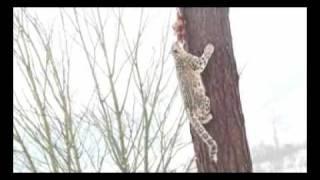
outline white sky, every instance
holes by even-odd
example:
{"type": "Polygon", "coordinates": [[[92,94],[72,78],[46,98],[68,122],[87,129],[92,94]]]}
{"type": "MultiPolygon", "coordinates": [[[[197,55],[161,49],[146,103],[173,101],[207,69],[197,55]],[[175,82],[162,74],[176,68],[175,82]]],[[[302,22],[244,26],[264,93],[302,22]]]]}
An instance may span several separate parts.
{"type": "Polygon", "coordinates": [[[306,141],[306,41],[306,8],[232,8],[230,12],[231,26],[235,55],[239,70],[247,63],[246,69],[240,79],[240,91],[247,127],[249,141],[253,143],[257,143],[262,140],[269,142],[273,139],[269,136],[272,118],[276,118],[277,126],[280,139],[283,143],[290,143],[293,141],[297,141],[301,142],[306,141]]]}
{"type": "MultiPolygon", "coordinates": [[[[240,92],[248,139],[250,147],[255,146],[262,142],[269,144],[273,144],[273,136],[272,123],[275,122],[280,143],[284,144],[301,143],[306,142],[306,24],[306,8],[231,8],[230,13],[230,19],[234,50],[238,71],[245,67],[245,69],[240,77],[240,92]]],[[[147,65],[153,52],[152,49],[159,53],[159,45],[164,28],[170,18],[170,25],[174,22],[174,8],[146,8],[143,13],[147,18],[147,25],[142,42],[141,48],[145,50],[139,59],[147,65]]],[[[76,79],[72,80],[74,91],[77,95],[84,99],[77,99],[77,101],[87,101],[91,92],[88,88],[92,82],[91,76],[88,74],[87,63],[83,58],[84,54],[78,54],[74,46],[73,58],[78,59],[76,65],[72,68],[73,74],[76,79]]],[[[124,23],[127,28],[130,37],[135,37],[137,33],[137,28],[140,15],[140,9],[126,8],[123,15],[124,19],[124,23]]],[[[37,8],[35,10],[43,22],[49,26],[54,23],[54,19],[59,17],[58,10],[51,8],[37,8]]],[[[23,88],[23,81],[16,75],[14,75],[14,82],[15,90],[23,88]]],[[[169,32],[169,43],[174,41],[174,36],[173,32],[169,32]]],[[[110,31],[109,35],[116,30],[111,28],[105,31],[110,31]]],[[[177,84],[173,78],[172,84],[177,84]]],[[[29,8],[29,12],[34,11],[29,8]]],[[[110,35],[110,39],[115,38],[110,35]]],[[[168,66],[174,65],[173,62],[168,66]]]]}

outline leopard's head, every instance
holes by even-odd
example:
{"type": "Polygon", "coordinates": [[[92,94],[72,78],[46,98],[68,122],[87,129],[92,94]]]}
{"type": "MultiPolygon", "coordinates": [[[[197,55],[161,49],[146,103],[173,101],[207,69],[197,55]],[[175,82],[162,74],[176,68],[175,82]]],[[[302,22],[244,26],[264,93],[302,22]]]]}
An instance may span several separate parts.
{"type": "Polygon", "coordinates": [[[184,50],[181,44],[182,43],[176,42],[174,43],[173,44],[171,50],[172,55],[173,55],[176,60],[181,59],[183,54],[184,54],[184,50]]]}

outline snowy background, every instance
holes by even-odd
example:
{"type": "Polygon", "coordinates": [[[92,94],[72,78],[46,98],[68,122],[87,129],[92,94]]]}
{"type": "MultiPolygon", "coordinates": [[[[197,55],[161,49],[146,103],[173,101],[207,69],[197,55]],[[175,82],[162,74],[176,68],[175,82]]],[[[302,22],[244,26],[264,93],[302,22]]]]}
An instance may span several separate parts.
{"type": "MultiPolygon", "coordinates": [[[[247,136],[253,160],[254,172],[306,172],[306,126],[307,122],[306,115],[306,33],[306,8],[230,8],[230,21],[235,57],[240,78],[240,94],[246,126],[247,136]]],[[[140,55],[139,61],[147,63],[153,53],[157,53],[162,34],[167,26],[173,24],[175,17],[175,8],[144,8],[144,14],[147,23],[141,44],[141,49],[145,49],[144,53],[140,55]]],[[[83,54],[77,53],[76,45],[72,52],[72,58],[77,60],[72,66],[72,80],[71,78],[73,96],[76,97],[77,105],[85,104],[88,100],[92,91],[89,87],[92,82],[83,54]]],[[[124,24],[126,26],[129,39],[137,34],[137,29],[141,11],[137,8],[125,8],[123,12],[124,24]]],[[[37,14],[46,27],[54,27],[58,32],[62,28],[54,23],[59,17],[58,9],[51,8],[27,9],[31,13],[37,14]]],[[[23,91],[25,84],[14,66],[14,89],[17,93],[23,91]]],[[[169,44],[175,39],[174,33],[170,30],[168,40],[169,44]]],[[[186,152],[180,158],[193,152],[193,146],[188,146],[186,152]]],[[[111,35],[115,30],[116,26],[108,26],[107,30],[111,35]]],[[[191,139],[189,131],[185,131],[186,142],[191,139]]],[[[170,86],[174,88],[177,82],[174,77],[170,86]]],[[[173,63],[167,65],[173,67],[173,63]]],[[[110,36],[112,42],[114,37],[110,36]]]]}

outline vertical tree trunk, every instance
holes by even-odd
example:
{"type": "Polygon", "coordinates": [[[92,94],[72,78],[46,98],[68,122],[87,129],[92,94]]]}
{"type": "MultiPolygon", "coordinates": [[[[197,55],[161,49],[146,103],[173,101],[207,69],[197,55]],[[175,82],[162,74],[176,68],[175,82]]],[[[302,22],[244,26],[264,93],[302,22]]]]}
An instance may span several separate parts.
{"type": "Polygon", "coordinates": [[[211,101],[211,112],[213,115],[213,120],[205,126],[207,130],[214,138],[217,142],[218,146],[218,163],[215,164],[209,160],[207,147],[191,129],[191,131],[194,148],[197,159],[197,167],[199,172],[252,172],[252,164],[246,136],[244,120],[241,107],[238,82],[239,78],[233,52],[229,20],[229,8],[179,8],[186,21],[186,40],[187,50],[191,53],[198,56],[202,54],[204,48],[207,43],[212,43],[215,47],[214,53],[202,75],[203,82],[206,88],[207,94],[211,101]]]}

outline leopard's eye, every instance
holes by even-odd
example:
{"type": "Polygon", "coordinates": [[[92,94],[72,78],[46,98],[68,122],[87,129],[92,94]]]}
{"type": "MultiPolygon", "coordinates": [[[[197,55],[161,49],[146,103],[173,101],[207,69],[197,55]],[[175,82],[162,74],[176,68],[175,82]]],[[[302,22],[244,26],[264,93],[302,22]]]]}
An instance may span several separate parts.
{"type": "Polygon", "coordinates": [[[174,53],[178,53],[178,50],[176,49],[173,50],[174,53]]]}

